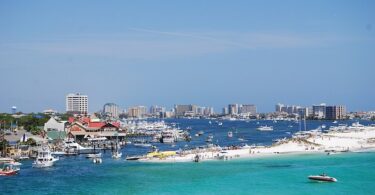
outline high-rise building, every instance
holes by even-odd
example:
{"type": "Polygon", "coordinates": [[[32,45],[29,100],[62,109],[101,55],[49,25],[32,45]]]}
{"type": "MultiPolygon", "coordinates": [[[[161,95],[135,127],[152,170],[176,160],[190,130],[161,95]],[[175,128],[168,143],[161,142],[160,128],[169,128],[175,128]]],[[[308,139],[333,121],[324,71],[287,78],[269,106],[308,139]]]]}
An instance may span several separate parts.
{"type": "Polygon", "coordinates": [[[85,116],[88,112],[88,97],[87,95],[83,95],[79,93],[73,94],[75,93],[71,93],[66,96],[66,112],[74,114],[85,114],[85,116]]]}
{"type": "Polygon", "coordinates": [[[228,106],[228,110],[229,114],[234,115],[238,114],[238,108],[239,108],[238,104],[229,104],[228,106]]]}
{"type": "Polygon", "coordinates": [[[277,104],[276,104],[275,108],[275,112],[282,112],[284,107],[285,107],[284,104],[279,103],[277,104]]]}
{"type": "Polygon", "coordinates": [[[104,114],[111,117],[118,118],[119,114],[119,109],[118,105],[117,105],[113,103],[108,103],[104,105],[103,108],[103,114],[104,114]]]}
{"type": "Polygon", "coordinates": [[[183,116],[185,116],[187,114],[192,115],[197,114],[197,106],[195,105],[175,105],[175,113],[176,117],[183,116]]]}
{"type": "Polygon", "coordinates": [[[228,108],[229,107],[224,107],[222,113],[223,115],[227,115],[229,113],[228,108]]]}
{"type": "Polygon", "coordinates": [[[239,113],[242,114],[247,114],[256,115],[257,111],[256,106],[252,104],[245,104],[241,106],[239,110],[239,113]]]}
{"type": "Polygon", "coordinates": [[[325,117],[328,120],[332,120],[345,119],[346,114],[346,110],[345,106],[341,106],[342,105],[338,106],[326,106],[325,117]]]}
{"type": "Polygon", "coordinates": [[[312,108],[312,113],[314,118],[321,119],[325,118],[326,112],[326,104],[323,103],[319,105],[313,105],[312,108]]]}
{"type": "Polygon", "coordinates": [[[309,115],[309,111],[308,107],[301,107],[297,108],[298,115],[304,118],[308,117],[309,115]]]}
{"type": "Polygon", "coordinates": [[[214,108],[212,107],[206,107],[204,110],[204,114],[205,116],[209,116],[214,114],[214,108]]]}
{"type": "Polygon", "coordinates": [[[159,115],[160,113],[164,113],[166,112],[166,108],[164,107],[159,106],[157,105],[153,105],[155,106],[151,106],[150,109],[150,114],[155,115],[159,115]]]}
{"type": "Polygon", "coordinates": [[[131,117],[136,118],[140,118],[144,117],[147,113],[147,108],[144,106],[135,106],[137,107],[132,107],[128,109],[128,116],[131,117]]]}

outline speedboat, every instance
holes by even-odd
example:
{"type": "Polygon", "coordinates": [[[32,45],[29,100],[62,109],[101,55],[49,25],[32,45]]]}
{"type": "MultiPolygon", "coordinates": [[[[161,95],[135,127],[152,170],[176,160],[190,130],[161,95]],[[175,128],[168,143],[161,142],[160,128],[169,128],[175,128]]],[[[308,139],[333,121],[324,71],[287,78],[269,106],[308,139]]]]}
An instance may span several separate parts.
{"type": "Polygon", "coordinates": [[[38,149],[38,154],[36,159],[33,163],[32,166],[37,168],[41,168],[53,166],[55,164],[53,163],[59,160],[59,159],[52,156],[51,153],[50,149],[49,149],[48,145],[44,145],[38,149]]]}
{"type": "Polygon", "coordinates": [[[233,132],[231,131],[229,131],[227,135],[229,138],[233,137],[233,132]]]}
{"type": "Polygon", "coordinates": [[[273,127],[271,126],[264,125],[266,126],[261,126],[257,128],[257,130],[262,131],[273,131],[273,127]]]}
{"type": "Polygon", "coordinates": [[[337,182],[337,179],[333,177],[331,177],[323,173],[324,174],[318,175],[311,175],[307,177],[311,180],[317,181],[330,182],[337,182]]]}
{"type": "Polygon", "coordinates": [[[13,161],[11,162],[4,163],[3,167],[4,168],[0,169],[0,176],[8,176],[17,174],[19,172],[20,168],[19,167],[23,164],[16,162],[13,161]]]}

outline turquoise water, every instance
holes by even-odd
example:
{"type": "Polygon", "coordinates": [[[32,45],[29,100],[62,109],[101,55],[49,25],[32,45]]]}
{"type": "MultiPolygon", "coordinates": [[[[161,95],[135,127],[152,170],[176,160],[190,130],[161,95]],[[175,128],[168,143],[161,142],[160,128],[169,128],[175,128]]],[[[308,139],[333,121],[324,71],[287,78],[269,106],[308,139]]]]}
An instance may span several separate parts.
{"type": "Polygon", "coordinates": [[[0,178],[0,194],[373,194],[375,187],[375,153],[348,153],[335,155],[303,155],[268,157],[269,158],[246,159],[227,161],[217,161],[197,163],[167,163],[163,164],[128,162],[121,160],[113,160],[107,156],[102,164],[94,164],[83,157],[67,157],[57,162],[56,166],[46,169],[39,169],[31,168],[31,161],[25,161],[20,174],[15,176],[0,178]],[[338,183],[321,183],[308,181],[307,176],[311,174],[319,174],[324,172],[337,178],[338,183]]]}
{"type": "MultiPolygon", "coordinates": [[[[83,156],[63,157],[57,162],[55,166],[47,169],[37,169],[31,167],[32,161],[24,161],[19,175],[8,177],[0,177],[0,194],[374,194],[375,186],[375,153],[349,153],[334,155],[309,155],[279,156],[264,158],[235,160],[231,161],[217,161],[197,163],[177,163],[159,164],[128,162],[123,160],[112,160],[107,150],[103,159],[103,164],[94,164],[83,156]],[[308,175],[322,173],[326,173],[337,178],[338,183],[322,183],[312,182],[307,179],[308,175]]],[[[198,137],[193,136],[192,142],[179,142],[175,146],[157,143],[153,143],[162,150],[176,150],[185,146],[193,147],[204,145],[208,134],[214,134],[215,143],[221,146],[247,144],[271,144],[273,139],[288,137],[299,129],[298,124],[286,121],[275,123],[271,121],[224,121],[221,127],[214,123],[210,125],[207,120],[181,120],[170,120],[166,122],[176,122],[182,128],[192,127],[191,136],[203,129],[205,135],[198,137]],[[274,132],[262,132],[255,130],[258,125],[274,125],[274,132]],[[233,138],[228,138],[226,133],[230,130],[235,132],[233,138]],[[240,142],[237,138],[244,138],[246,142],[240,142]]],[[[128,145],[122,151],[124,155],[145,154],[151,148],[141,148],[128,145]]],[[[307,121],[307,129],[314,129],[323,124],[329,126],[334,124],[328,121],[307,121]]],[[[350,124],[355,121],[341,121],[340,122],[350,124]]],[[[371,124],[367,121],[361,121],[362,124],[371,124]]]]}

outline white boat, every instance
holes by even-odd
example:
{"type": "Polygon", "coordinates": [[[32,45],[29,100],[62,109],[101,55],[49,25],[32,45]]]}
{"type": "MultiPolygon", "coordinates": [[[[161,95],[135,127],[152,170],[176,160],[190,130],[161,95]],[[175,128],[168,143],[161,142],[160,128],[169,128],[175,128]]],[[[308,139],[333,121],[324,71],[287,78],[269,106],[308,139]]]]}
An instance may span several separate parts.
{"type": "Polygon", "coordinates": [[[117,159],[121,158],[122,156],[122,152],[117,151],[112,154],[112,158],[117,159]]]}
{"type": "Polygon", "coordinates": [[[324,174],[318,175],[311,175],[307,177],[311,180],[317,181],[330,182],[337,182],[337,179],[333,177],[331,177],[323,173],[324,174]]]}
{"type": "Polygon", "coordinates": [[[321,126],[322,129],[326,128],[326,126],[327,125],[323,124],[321,126]]]}
{"type": "Polygon", "coordinates": [[[264,125],[266,126],[261,126],[257,128],[257,130],[262,131],[273,131],[273,127],[271,126],[264,125]]]}
{"type": "Polygon", "coordinates": [[[102,159],[99,157],[95,157],[97,158],[93,158],[93,163],[96,164],[101,164],[102,163],[102,159]]]}
{"type": "Polygon", "coordinates": [[[338,123],[338,122],[336,120],[331,123],[336,124],[338,123]]]}
{"type": "Polygon", "coordinates": [[[92,150],[92,148],[86,148],[75,142],[74,139],[71,138],[64,141],[64,146],[67,150],[71,151],[73,150],[77,152],[77,151],[92,150]]]}
{"type": "Polygon", "coordinates": [[[229,138],[233,137],[233,132],[231,131],[229,131],[227,135],[229,138]]]}
{"type": "Polygon", "coordinates": [[[58,161],[59,159],[52,156],[49,148],[46,144],[38,149],[38,154],[36,159],[33,163],[32,166],[38,168],[49,167],[54,165],[54,162],[58,161]]]}
{"type": "Polygon", "coordinates": [[[221,122],[219,122],[218,125],[221,126],[224,124],[221,122]]]}
{"type": "Polygon", "coordinates": [[[102,154],[100,153],[94,153],[92,154],[87,154],[86,158],[101,158],[102,156],[102,154]]]}

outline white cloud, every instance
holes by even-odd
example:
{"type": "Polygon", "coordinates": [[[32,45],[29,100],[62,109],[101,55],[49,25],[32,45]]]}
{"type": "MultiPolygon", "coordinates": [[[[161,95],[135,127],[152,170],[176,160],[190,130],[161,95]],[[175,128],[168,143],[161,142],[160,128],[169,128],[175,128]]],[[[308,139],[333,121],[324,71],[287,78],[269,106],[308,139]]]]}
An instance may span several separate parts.
{"type": "Polygon", "coordinates": [[[11,42],[0,44],[0,54],[15,53],[25,53],[47,55],[60,55],[110,57],[110,58],[131,59],[143,59],[147,60],[179,58],[199,56],[210,54],[219,54],[241,50],[273,49],[296,48],[305,48],[326,46],[335,42],[339,42],[335,36],[327,36],[315,35],[275,33],[231,32],[210,32],[188,33],[161,31],[137,28],[130,28],[128,32],[122,34],[98,35],[93,35],[69,37],[57,40],[45,40],[38,42],[31,42],[17,43],[11,42]]]}

